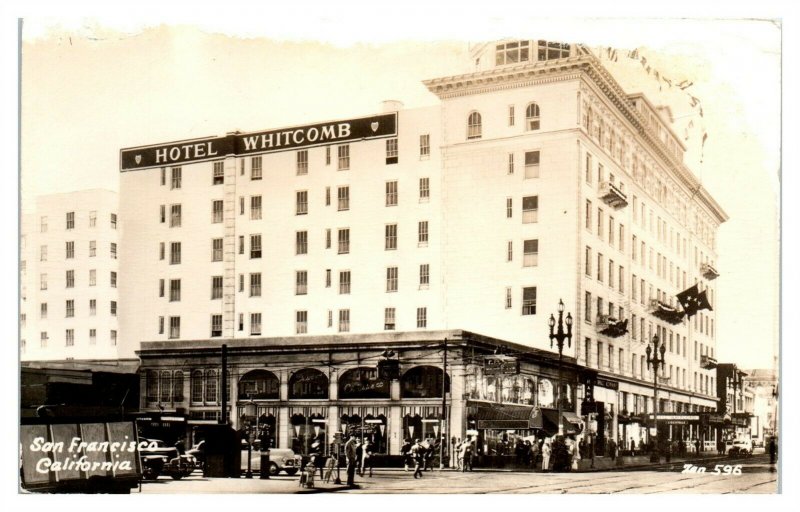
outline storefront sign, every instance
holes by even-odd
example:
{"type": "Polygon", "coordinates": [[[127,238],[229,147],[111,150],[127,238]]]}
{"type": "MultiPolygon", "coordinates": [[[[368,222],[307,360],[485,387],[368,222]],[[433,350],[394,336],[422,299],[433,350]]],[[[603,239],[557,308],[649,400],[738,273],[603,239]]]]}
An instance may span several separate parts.
{"type": "Polygon", "coordinates": [[[598,377],[595,381],[595,384],[598,386],[613,390],[619,390],[619,386],[618,382],[598,377]]]}
{"type": "Polygon", "coordinates": [[[547,379],[541,379],[539,383],[539,390],[538,394],[539,402],[540,406],[545,407],[549,407],[553,405],[554,401],[554,391],[552,383],[547,379]]]}
{"type": "Polygon", "coordinates": [[[513,374],[518,374],[520,366],[519,361],[515,358],[507,356],[486,356],[484,359],[484,375],[490,375],[513,374]]]}
{"type": "Polygon", "coordinates": [[[397,136],[397,112],[368,117],[243,134],[233,134],[222,137],[208,137],[162,144],[122,149],[120,153],[120,168],[122,172],[154,167],[169,166],[221,159],[227,156],[254,155],[331,144],[340,144],[345,142],[393,136],[397,136]]]}

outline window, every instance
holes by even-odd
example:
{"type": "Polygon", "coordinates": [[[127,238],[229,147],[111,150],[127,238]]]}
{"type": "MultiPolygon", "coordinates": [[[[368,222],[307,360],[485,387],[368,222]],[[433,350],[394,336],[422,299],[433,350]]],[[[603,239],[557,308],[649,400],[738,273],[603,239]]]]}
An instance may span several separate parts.
{"type": "Polygon", "coordinates": [[[429,178],[420,178],[419,183],[419,198],[420,202],[427,202],[430,197],[430,191],[429,178]]]}
{"type": "Polygon", "coordinates": [[[390,181],[386,183],[386,206],[396,206],[398,203],[398,188],[397,181],[390,181]]]}
{"type": "Polygon", "coordinates": [[[599,341],[597,343],[597,352],[596,350],[597,358],[597,367],[600,368],[603,366],[603,343],[599,341]]]}
{"type": "Polygon", "coordinates": [[[507,244],[507,261],[510,262],[513,260],[513,241],[508,241],[507,244]]]}
{"type": "Polygon", "coordinates": [[[506,202],[506,217],[508,218],[512,218],[513,216],[513,198],[511,197],[507,197],[506,202]]]}
{"type": "Polygon", "coordinates": [[[614,282],[614,278],[613,273],[615,265],[614,266],[614,261],[609,259],[608,270],[608,283],[609,287],[613,288],[614,282]]]}
{"type": "Polygon", "coordinates": [[[48,336],[47,332],[41,332],[40,335],[40,347],[42,348],[46,348],[47,346],[48,336]]]}
{"type": "Polygon", "coordinates": [[[331,150],[330,146],[326,146],[325,149],[325,163],[326,165],[330,165],[331,161],[331,150]]]}
{"type": "Polygon", "coordinates": [[[90,269],[89,274],[89,286],[96,286],[96,269],[90,269]]]}
{"type": "Polygon", "coordinates": [[[591,293],[587,291],[585,292],[584,307],[584,320],[589,323],[592,323],[592,298],[591,293]]]}
{"type": "Polygon", "coordinates": [[[426,157],[430,155],[430,134],[424,134],[420,136],[419,151],[420,157],[426,157]]]}
{"type": "Polygon", "coordinates": [[[212,203],[212,223],[219,223],[223,222],[223,200],[213,200],[212,203]]]}
{"type": "Polygon", "coordinates": [[[619,247],[618,247],[621,252],[625,252],[625,234],[624,225],[620,223],[619,226],[618,243],[619,247]]]}
{"type": "Polygon", "coordinates": [[[238,319],[238,329],[239,331],[243,331],[244,329],[244,314],[242,313],[240,313],[238,319]]]}
{"type": "Polygon", "coordinates": [[[74,288],[75,284],[74,275],[74,270],[67,270],[66,273],[66,288],[74,288]]]}
{"type": "Polygon", "coordinates": [[[262,196],[258,195],[259,196],[252,196],[250,199],[250,219],[254,220],[258,220],[262,218],[262,196]]]}
{"type": "Polygon", "coordinates": [[[349,145],[343,145],[337,147],[338,153],[338,170],[348,170],[350,167],[350,156],[349,145]]]}
{"type": "Polygon", "coordinates": [[[508,175],[514,174],[514,153],[510,153],[508,154],[507,173],[508,175]]]}
{"type": "Polygon", "coordinates": [[[349,245],[350,241],[349,232],[349,228],[343,229],[338,229],[338,254],[345,254],[349,253],[349,245]]]}
{"type": "Polygon", "coordinates": [[[251,158],[251,180],[262,180],[262,156],[256,156],[251,158]]]}
{"type": "Polygon", "coordinates": [[[385,308],[385,312],[384,317],[385,317],[384,324],[384,330],[395,330],[396,312],[395,308],[385,308]]]}
{"type": "Polygon", "coordinates": [[[397,224],[389,224],[385,226],[385,250],[392,250],[397,249],[397,224]]]}
{"type": "Polygon", "coordinates": [[[261,273],[250,273],[250,289],[249,293],[250,297],[261,297],[261,273]]]}
{"type": "Polygon", "coordinates": [[[74,329],[68,329],[67,328],[65,337],[66,339],[66,346],[70,347],[75,345],[74,344],[74,329]]]}
{"type": "Polygon", "coordinates": [[[40,303],[40,318],[43,319],[47,319],[47,315],[48,309],[47,303],[40,303]]]}
{"type": "Polygon", "coordinates": [[[340,271],[339,276],[339,294],[350,294],[351,288],[351,271],[340,271]]]}
{"type": "Polygon", "coordinates": [[[216,262],[218,261],[222,261],[223,257],[223,238],[216,238],[212,240],[212,261],[216,262]]]}
{"type": "Polygon", "coordinates": [[[250,236],[250,259],[256,259],[261,258],[262,253],[261,244],[261,234],[255,234],[250,236]]]}
{"type": "Polygon", "coordinates": [[[211,370],[206,373],[205,386],[205,402],[217,402],[217,390],[218,384],[216,371],[211,370]]]}
{"type": "Polygon", "coordinates": [[[512,307],[512,288],[510,287],[506,287],[505,300],[505,308],[507,309],[511,309],[512,307]]]}
{"type": "Polygon", "coordinates": [[[299,150],[296,154],[296,175],[308,175],[308,150],[299,150]]]}
{"type": "Polygon", "coordinates": [[[66,306],[65,308],[66,312],[65,316],[68,318],[71,318],[75,316],[74,301],[75,300],[66,300],[66,306]]]}
{"type": "Polygon", "coordinates": [[[631,338],[635,340],[637,339],[637,325],[636,327],[637,318],[635,314],[632,314],[631,321],[631,328],[630,330],[631,334],[631,338]]]}
{"type": "Polygon", "coordinates": [[[165,244],[164,242],[160,242],[159,245],[159,260],[164,260],[165,258],[165,244]]]}
{"type": "Polygon", "coordinates": [[[417,309],[417,328],[427,328],[427,307],[421,307],[417,309]]]}
{"type": "Polygon", "coordinates": [[[523,287],[522,312],[523,315],[532,315],[536,314],[536,287],[523,287]]]}
{"type": "Polygon", "coordinates": [[[213,162],[213,166],[212,185],[224,184],[224,162],[213,162]]]}
{"type": "Polygon", "coordinates": [[[245,240],[244,236],[240,235],[238,238],[238,253],[240,254],[244,254],[245,246],[245,240]]]}
{"type": "Polygon", "coordinates": [[[598,207],[597,216],[597,233],[598,237],[602,239],[603,237],[604,214],[603,210],[599,208],[598,207]]]}
{"type": "Polygon", "coordinates": [[[243,215],[245,212],[245,197],[241,196],[239,198],[239,215],[243,215]]]}
{"type": "Polygon", "coordinates": [[[624,286],[625,281],[624,268],[623,266],[619,266],[618,273],[618,289],[620,293],[625,293],[625,284],[624,286]]]}
{"type": "Polygon", "coordinates": [[[176,302],[181,300],[181,279],[170,279],[170,302],[176,302]]]}
{"type": "Polygon", "coordinates": [[[332,280],[331,273],[331,269],[326,269],[326,274],[325,287],[330,289],[332,280]]]}
{"type": "Polygon", "coordinates": [[[307,231],[296,231],[296,254],[298,255],[307,254],[308,250],[308,235],[307,231]]]}
{"type": "Polygon", "coordinates": [[[398,289],[398,267],[388,267],[386,274],[386,292],[396,292],[398,289]]]}
{"type": "Polygon", "coordinates": [[[47,282],[47,275],[48,274],[44,273],[40,275],[40,290],[46,290],[48,289],[47,282]]]}
{"type": "Polygon", "coordinates": [[[467,139],[476,139],[481,138],[482,134],[482,128],[481,115],[477,112],[473,112],[468,115],[467,132],[467,139]]]}
{"type": "Polygon", "coordinates": [[[538,238],[533,240],[524,240],[524,249],[523,266],[525,267],[538,266],[538,238]]]}
{"type": "Polygon", "coordinates": [[[223,294],[223,276],[212,276],[211,298],[212,300],[221,299],[223,294]]]}
{"type": "Polygon", "coordinates": [[[250,313],[250,335],[261,335],[261,313],[250,313]]]}
{"type": "Polygon", "coordinates": [[[222,337],[222,314],[215,314],[211,316],[211,332],[210,337],[222,337]]]}
{"type": "Polygon", "coordinates": [[[117,287],[117,272],[111,270],[110,275],[110,285],[113,289],[117,287]]]}
{"type": "Polygon", "coordinates": [[[180,189],[182,182],[182,171],[181,167],[171,167],[171,189],[180,189]]]}
{"type": "Polygon", "coordinates": [[[296,311],[296,334],[303,334],[307,333],[308,327],[308,315],[307,311],[296,311]]]}
{"type": "Polygon", "coordinates": [[[591,267],[592,251],[590,247],[586,245],[585,252],[585,275],[590,276],[592,275],[591,267]]]}
{"type": "Polygon", "coordinates": [[[117,314],[117,302],[115,301],[110,301],[110,312],[111,316],[116,316],[117,314]]]}
{"type": "Polygon", "coordinates": [[[349,210],[349,186],[345,186],[341,187],[338,187],[337,196],[338,194],[338,211],[344,211],[349,210]]]}
{"type": "Polygon", "coordinates": [[[166,169],[165,167],[161,167],[160,170],[160,185],[163,186],[166,184],[166,169]]]}
{"type": "Polygon", "coordinates": [[[525,153],[525,179],[535,178],[539,178],[539,173],[540,151],[530,151],[525,153]]]}
{"type": "Polygon", "coordinates": [[[427,289],[429,286],[430,275],[429,264],[420,264],[419,283],[419,289],[427,289]]]}
{"type": "Polygon", "coordinates": [[[308,212],[308,195],[307,191],[296,191],[296,215],[306,215],[308,212]]]}
{"type": "Polygon", "coordinates": [[[95,257],[96,255],[96,241],[90,241],[89,248],[89,256],[91,257],[95,257]]]}
{"type": "Polygon", "coordinates": [[[528,61],[530,57],[529,51],[530,47],[530,41],[516,41],[503,44],[496,45],[496,65],[501,65],[528,61]]]}
{"type": "Polygon", "coordinates": [[[326,249],[330,249],[332,244],[332,230],[329,228],[326,229],[325,247],[326,249]]]}
{"type": "Polygon", "coordinates": [[[339,319],[338,332],[349,332],[350,328],[350,309],[345,309],[343,310],[339,310],[339,319]]]}
{"type": "Polygon", "coordinates": [[[428,221],[420,221],[418,224],[418,246],[427,246],[429,239],[428,225],[428,221]]]}
{"type": "Polygon", "coordinates": [[[614,242],[615,231],[614,226],[614,220],[613,216],[609,216],[608,242],[613,248],[614,242]]]}
{"type": "Polygon", "coordinates": [[[296,295],[307,295],[307,271],[296,271],[296,295]]]}
{"type": "Polygon", "coordinates": [[[585,160],[585,180],[587,184],[592,184],[592,156],[587,152],[585,160]]]}
{"type": "Polygon", "coordinates": [[[75,257],[75,253],[74,249],[75,245],[74,241],[67,241],[66,244],[66,259],[72,259],[75,257]]]}
{"type": "Polygon", "coordinates": [[[513,105],[509,105],[508,110],[508,126],[514,126],[515,124],[515,106],[513,105]]]}
{"type": "Polygon", "coordinates": [[[526,109],[526,125],[525,129],[528,131],[538,130],[540,127],[540,110],[538,104],[534,103],[530,103],[526,109]]]}
{"type": "Polygon", "coordinates": [[[90,316],[96,316],[97,306],[96,299],[90,299],[89,302],[89,306],[90,316]]]}
{"type": "Polygon", "coordinates": [[[326,187],[325,200],[325,206],[330,206],[331,200],[331,187],[326,187]]]}
{"type": "Polygon", "coordinates": [[[386,164],[394,164],[398,163],[398,138],[391,138],[386,140],[386,164]]]}
{"type": "Polygon", "coordinates": [[[117,244],[112,242],[111,244],[110,242],[110,255],[112,259],[117,259],[117,244]]]}
{"type": "Polygon", "coordinates": [[[522,223],[534,223],[538,222],[538,196],[527,196],[522,198],[522,217],[523,215],[522,223]]]}
{"type": "Polygon", "coordinates": [[[92,345],[96,345],[96,329],[90,329],[89,332],[89,344],[92,345]]]}
{"type": "Polygon", "coordinates": [[[592,226],[592,203],[590,200],[586,200],[585,221],[585,228],[591,232],[592,226]]]}
{"type": "Polygon", "coordinates": [[[66,228],[67,230],[74,229],[75,225],[75,213],[73,212],[67,212],[66,215],[66,228]]]}
{"type": "Polygon", "coordinates": [[[48,228],[48,217],[43,215],[40,219],[40,232],[45,233],[43,232],[47,232],[48,228]]]}

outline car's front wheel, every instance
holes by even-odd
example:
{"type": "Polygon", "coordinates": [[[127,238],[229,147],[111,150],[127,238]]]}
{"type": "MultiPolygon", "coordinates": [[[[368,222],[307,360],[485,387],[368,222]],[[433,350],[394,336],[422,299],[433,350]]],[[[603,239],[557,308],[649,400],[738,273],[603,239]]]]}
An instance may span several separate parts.
{"type": "Polygon", "coordinates": [[[272,462],[269,466],[269,475],[272,476],[276,476],[280,473],[280,469],[276,463],[272,462]]]}

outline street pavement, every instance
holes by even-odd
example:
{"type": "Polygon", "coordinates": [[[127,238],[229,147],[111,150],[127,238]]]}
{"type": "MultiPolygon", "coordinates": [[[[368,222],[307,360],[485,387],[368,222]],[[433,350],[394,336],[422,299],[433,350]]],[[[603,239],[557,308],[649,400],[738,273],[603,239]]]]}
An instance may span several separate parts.
{"type": "MultiPolygon", "coordinates": [[[[425,472],[422,479],[414,479],[411,471],[406,472],[401,469],[376,469],[373,477],[356,477],[357,489],[350,489],[345,486],[322,482],[317,477],[315,489],[299,487],[299,477],[282,475],[261,481],[256,473],[253,479],[204,478],[199,471],[181,481],[162,476],[157,481],[144,483],[141,490],[143,494],[262,493],[315,493],[324,492],[349,493],[426,494],[469,493],[486,494],[500,493],[517,494],[541,493],[560,494],[715,494],[741,493],[768,494],[777,493],[777,473],[775,467],[769,464],[768,456],[762,454],[743,459],[697,462],[696,468],[705,468],[705,472],[685,472],[683,463],[667,465],[638,470],[619,470],[583,473],[539,473],[493,470],[480,470],[464,473],[450,470],[425,472]],[[733,474],[735,466],[741,464],[741,474],[733,474]],[[715,465],[721,462],[718,475],[714,473],[715,465]]],[[[347,477],[342,470],[341,478],[347,477]]]]}

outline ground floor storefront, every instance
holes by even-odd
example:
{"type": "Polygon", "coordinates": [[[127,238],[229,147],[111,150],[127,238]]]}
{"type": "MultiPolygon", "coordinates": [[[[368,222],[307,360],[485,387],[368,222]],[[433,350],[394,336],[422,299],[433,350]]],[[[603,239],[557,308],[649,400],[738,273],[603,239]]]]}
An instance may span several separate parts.
{"type": "Polygon", "coordinates": [[[225,341],[225,371],[221,342],[214,340],[186,342],[143,342],[141,352],[141,411],[186,414],[189,443],[200,425],[219,422],[224,415],[232,428],[270,448],[289,448],[302,455],[316,453],[327,455],[341,448],[342,442],[352,436],[368,443],[375,456],[399,457],[407,440],[423,440],[454,465],[453,449],[465,439],[472,438],[480,455],[512,455],[520,439],[530,435],[552,435],[557,428],[557,407],[560,398],[565,424],[573,424],[578,431],[580,420],[575,414],[577,375],[574,359],[563,357],[560,370],[557,354],[457,330],[448,331],[397,333],[382,335],[350,335],[281,339],[269,338],[225,341]]]}

